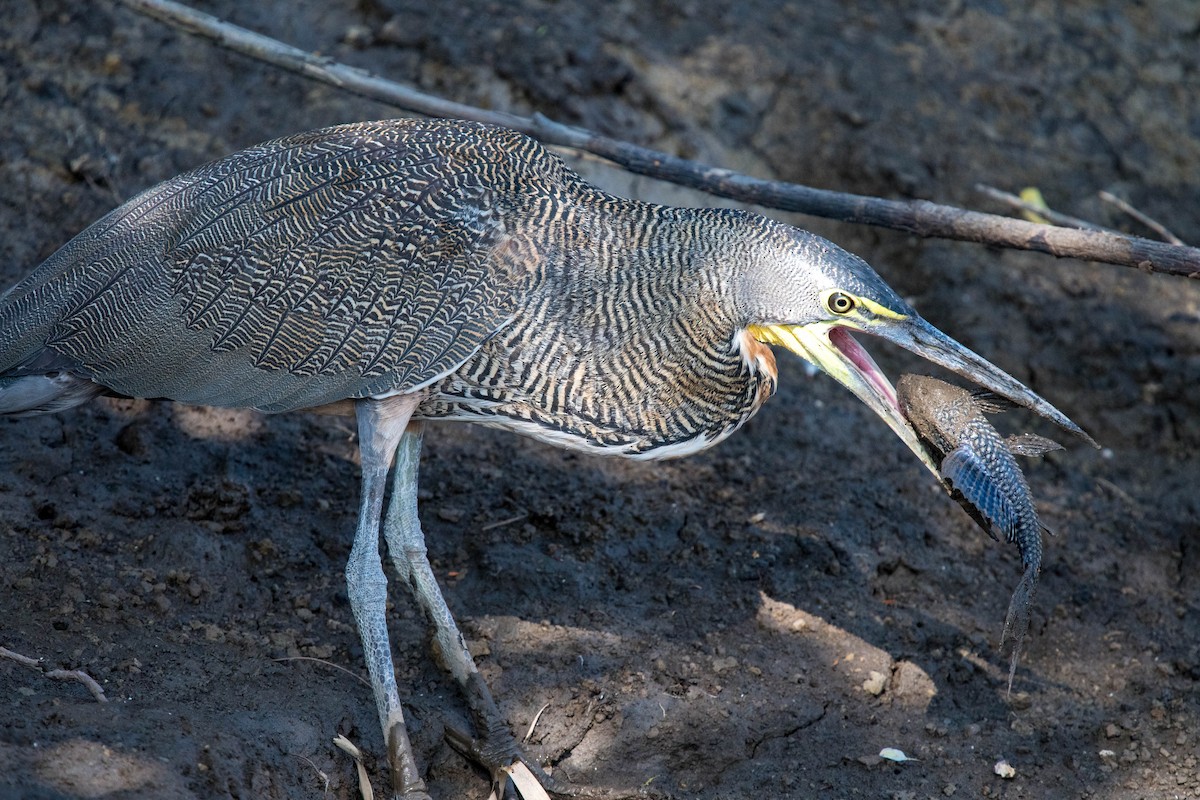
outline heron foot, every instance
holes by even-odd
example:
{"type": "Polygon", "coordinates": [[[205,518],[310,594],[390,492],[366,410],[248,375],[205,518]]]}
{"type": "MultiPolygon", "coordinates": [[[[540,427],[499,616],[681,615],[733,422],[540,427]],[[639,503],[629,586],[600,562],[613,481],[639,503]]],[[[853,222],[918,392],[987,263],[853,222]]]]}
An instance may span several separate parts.
{"type": "MultiPolygon", "coordinates": [[[[519,791],[522,783],[531,783],[535,778],[540,787],[554,794],[569,796],[577,793],[548,775],[539,765],[529,760],[522,751],[507,722],[497,707],[486,683],[477,671],[471,671],[461,687],[472,716],[478,736],[473,739],[447,728],[447,740],[461,752],[489,771],[500,790],[499,797],[504,798],[503,790],[511,776],[519,791]],[[530,774],[529,781],[517,781],[518,775],[511,771],[518,764],[523,764],[530,774]]],[[[538,795],[521,791],[524,800],[536,800],[538,795]]]]}
{"type": "Polygon", "coordinates": [[[520,800],[548,800],[550,795],[570,797],[577,794],[576,790],[555,779],[522,752],[516,740],[503,721],[497,720],[498,725],[490,726],[482,737],[474,737],[460,728],[447,724],[445,728],[446,741],[456,750],[486,770],[493,779],[493,797],[502,800],[513,798],[520,800]]]}

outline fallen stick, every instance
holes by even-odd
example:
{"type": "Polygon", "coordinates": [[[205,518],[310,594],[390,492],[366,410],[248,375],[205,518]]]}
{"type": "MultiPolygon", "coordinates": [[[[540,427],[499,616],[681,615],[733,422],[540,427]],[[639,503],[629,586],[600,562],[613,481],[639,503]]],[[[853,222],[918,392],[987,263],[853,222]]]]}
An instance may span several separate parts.
{"type": "Polygon", "coordinates": [[[39,672],[45,677],[58,680],[76,681],[84,685],[98,702],[107,703],[108,699],[99,683],[86,673],[81,670],[69,670],[63,669],[45,670],[41,661],[15,652],[0,646],[0,658],[6,659],[31,668],[39,672]]]}
{"type": "Polygon", "coordinates": [[[1081,230],[1045,225],[918,200],[904,201],[849,194],[778,181],[760,179],[605,137],[587,130],[559,123],[538,114],[529,117],[478,108],[424,93],[317,54],[307,52],[169,0],[118,0],[122,5],[188,33],[203,36],[228,49],[357,94],[426,116],[465,119],[505,126],[527,134],[547,144],[568,147],[603,157],[634,173],[697,189],[713,195],[780,210],[902,231],[926,237],[951,239],[1138,268],[1142,270],[1200,279],[1200,249],[1114,233],[1081,230]]]}

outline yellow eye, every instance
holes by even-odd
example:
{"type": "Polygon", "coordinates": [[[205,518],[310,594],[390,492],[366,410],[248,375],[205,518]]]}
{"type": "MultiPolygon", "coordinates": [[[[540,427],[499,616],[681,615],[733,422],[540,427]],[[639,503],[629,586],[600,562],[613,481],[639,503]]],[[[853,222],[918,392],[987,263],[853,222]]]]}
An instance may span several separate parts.
{"type": "Polygon", "coordinates": [[[827,306],[830,311],[836,314],[843,315],[848,313],[854,309],[856,303],[853,297],[843,292],[835,291],[830,294],[827,299],[827,306]]]}

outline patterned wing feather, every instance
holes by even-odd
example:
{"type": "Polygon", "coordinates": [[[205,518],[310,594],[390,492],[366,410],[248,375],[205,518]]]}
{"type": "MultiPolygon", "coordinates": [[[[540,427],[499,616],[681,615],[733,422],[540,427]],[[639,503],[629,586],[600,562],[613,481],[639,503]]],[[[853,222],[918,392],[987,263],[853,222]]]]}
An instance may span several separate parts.
{"type": "Polygon", "coordinates": [[[526,267],[495,255],[503,250],[523,193],[554,180],[561,164],[526,137],[487,127],[415,119],[350,125],[303,134],[253,147],[151,189],[83,232],[0,302],[0,323],[13,341],[0,340],[0,371],[44,358],[44,348],[104,385],[127,394],[280,411],[341,399],[413,390],[455,369],[512,317],[526,267]]]}

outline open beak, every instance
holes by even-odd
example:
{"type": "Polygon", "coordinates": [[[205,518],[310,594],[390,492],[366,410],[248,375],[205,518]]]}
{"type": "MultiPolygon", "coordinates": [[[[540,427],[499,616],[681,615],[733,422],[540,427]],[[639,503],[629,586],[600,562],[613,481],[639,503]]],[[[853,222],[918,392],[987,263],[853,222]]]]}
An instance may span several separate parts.
{"type": "MultiPolygon", "coordinates": [[[[940,468],[900,409],[894,387],[869,354],[851,335],[851,328],[833,323],[822,322],[803,326],[773,325],[755,326],[754,335],[762,341],[783,346],[816,366],[837,380],[878,414],[936,476],[940,468]]],[[[895,319],[878,319],[867,332],[882,337],[1056,423],[1094,446],[1098,446],[1088,434],[1048,402],[1002,370],[940,331],[918,316],[910,315],[895,319]]]]}

